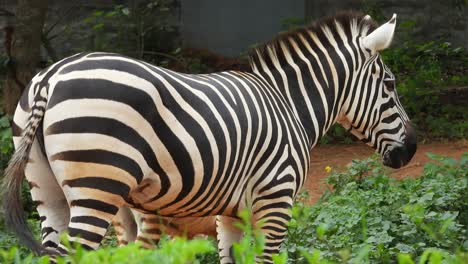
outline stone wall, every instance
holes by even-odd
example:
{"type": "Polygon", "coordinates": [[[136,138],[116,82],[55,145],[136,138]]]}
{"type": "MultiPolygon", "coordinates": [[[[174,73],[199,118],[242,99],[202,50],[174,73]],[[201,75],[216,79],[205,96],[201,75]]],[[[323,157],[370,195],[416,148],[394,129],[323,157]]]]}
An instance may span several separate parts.
{"type": "Polygon", "coordinates": [[[245,51],[252,45],[256,43],[262,43],[272,38],[277,32],[282,30],[282,21],[289,17],[304,17],[304,0],[295,0],[291,1],[277,0],[238,0],[234,1],[202,0],[195,1],[191,0],[181,0],[181,6],[182,36],[185,46],[208,49],[221,54],[229,56],[236,56],[245,51]]]}

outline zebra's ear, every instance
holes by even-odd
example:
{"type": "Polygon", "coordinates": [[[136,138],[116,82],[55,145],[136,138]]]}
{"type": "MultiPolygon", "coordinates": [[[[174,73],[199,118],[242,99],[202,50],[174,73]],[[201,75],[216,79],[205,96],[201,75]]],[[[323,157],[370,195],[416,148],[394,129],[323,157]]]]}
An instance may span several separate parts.
{"type": "Polygon", "coordinates": [[[371,33],[363,39],[363,46],[373,51],[378,51],[386,49],[391,44],[393,37],[396,25],[396,14],[393,14],[392,18],[386,23],[382,25],[376,29],[371,33]]]}

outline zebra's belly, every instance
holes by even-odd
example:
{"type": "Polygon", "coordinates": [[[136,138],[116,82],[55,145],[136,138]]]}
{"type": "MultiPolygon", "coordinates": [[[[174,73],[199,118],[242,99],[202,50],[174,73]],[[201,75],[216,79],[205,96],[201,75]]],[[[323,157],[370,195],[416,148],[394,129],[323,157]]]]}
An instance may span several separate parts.
{"type": "Polygon", "coordinates": [[[128,202],[129,206],[141,211],[148,213],[157,213],[162,216],[171,217],[194,217],[212,215],[235,215],[234,208],[239,209],[245,208],[244,197],[240,199],[229,199],[229,197],[236,197],[241,193],[235,188],[226,193],[221,191],[217,194],[209,189],[201,189],[198,191],[194,190],[186,196],[181,196],[176,193],[169,193],[161,197],[157,196],[161,191],[160,179],[156,176],[150,176],[142,181],[140,185],[130,192],[128,202]]]}

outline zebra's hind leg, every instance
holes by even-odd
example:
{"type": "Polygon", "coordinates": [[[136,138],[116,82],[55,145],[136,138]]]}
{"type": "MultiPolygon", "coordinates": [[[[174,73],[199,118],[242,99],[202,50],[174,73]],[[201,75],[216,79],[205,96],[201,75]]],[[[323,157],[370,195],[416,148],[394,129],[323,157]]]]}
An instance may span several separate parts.
{"type": "MultiPolygon", "coordinates": [[[[126,204],[125,199],[128,196],[130,189],[136,187],[136,180],[126,171],[116,167],[103,164],[82,162],[77,160],[90,158],[90,156],[78,155],[78,152],[69,151],[56,154],[49,157],[52,169],[62,187],[70,207],[70,215],[68,227],[68,239],[71,244],[79,244],[83,248],[89,250],[94,250],[98,248],[106,232],[108,227],[120,208],[126,204]]],[[[69,253],[67,248],[62,242],[58,247],[58,251],[63,255],[69,253]]]]}
{"type": "MultiPolygon", "coordinates": [[[[107,231],[108,227],[117,213],[122,204],[115,200],[105,196],[106,195],[89,195],[84,194],[77,196],[74,195],[72,199],[69,199],[70,203],[70,218],[67,231],[68,231],[68,239],[71,244],[78,245],[87,250],[94,250],[98,248],[107,231]]],[[[66,246],[62,244],[59,244],[58,249],[61,254],[67,254],[68,250],[66,246]]]]}
{"type": "Polygon", "coordinates": [[[41,235],[43,247],[55,253],[60,241],[60,233],[66,229],[69,221],[69,207],[64,194],[55,177],[45,156],[39,146],[36,139],[32,146],[28,162],[25,169],[25,175],[31,189],[30,191],[33,202],[37,205],[37,209],[41,223],[41,235]]]}
{"type": "Polygon", "coordinates": [[[220,261],[221,264],[234,263],[232,255],[232,246],[235,242],[239,242],[242,237],[243,232],[233,225],[234,223],[240,221],[236,218],[224,216],[217,216],[216,221],[216,226],[218,245],[218,249],[220,261]]]}

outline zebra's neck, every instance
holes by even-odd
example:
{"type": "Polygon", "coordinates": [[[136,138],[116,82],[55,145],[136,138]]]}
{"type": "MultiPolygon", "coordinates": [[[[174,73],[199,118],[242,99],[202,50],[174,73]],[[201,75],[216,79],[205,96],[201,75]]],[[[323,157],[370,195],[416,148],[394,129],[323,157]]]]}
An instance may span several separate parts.
{"type": "Polygon", "coordinates": [[[260,75],[264,78],[283,95],[302,124],[308,137],[310,147],[314,146],[336,121],[342,109],[345,97],[349,95],[356,66],[356,59],[351,60],[352,52],[345,52],[341,50],[344,46],[340,44],[341,49],[331,33],[326,41],[316,34],[306,29],[270,45],[266,46],[264,52],[257,52],[255,57],[251,59],[253,72],[260,75]]]}

